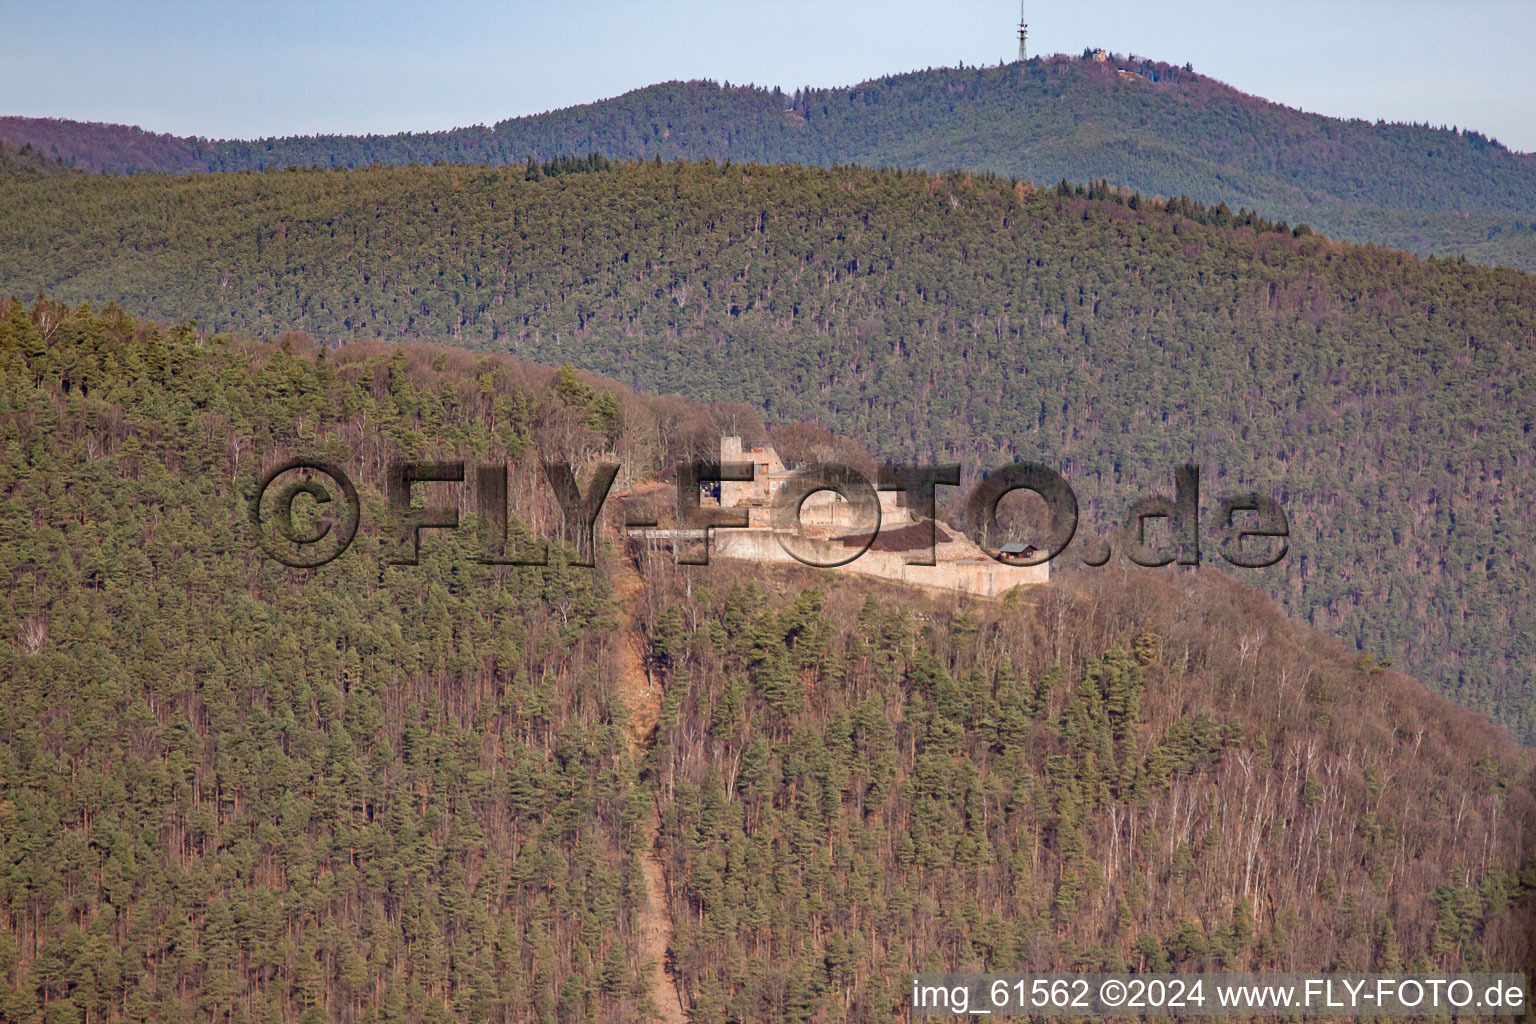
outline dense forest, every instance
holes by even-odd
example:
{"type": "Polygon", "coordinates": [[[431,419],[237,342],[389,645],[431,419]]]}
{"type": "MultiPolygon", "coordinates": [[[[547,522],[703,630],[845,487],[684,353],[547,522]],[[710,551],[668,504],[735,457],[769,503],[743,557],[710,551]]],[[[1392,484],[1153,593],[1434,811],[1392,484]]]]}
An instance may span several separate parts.
{"type": "MultiPolygon", "coordinates": [[[[379,358],[347,366],[250,350],[108,316],[9,306],[0,327],[0,497],[4,522],[0,732],[0,953],[5,1021],[131,1021],[576,1020],[600,998],[616,1020],[633,1019],[638,1005],[635,934],[637,785],[601,673],[614,625],[605,578],[582,570],[494,574],[437,547],[409,576],[389,577],[373,533],[329,573],[296,574],[259,555],[236,506],[254,468],[285,448],[341,445],[340,425],[366,423],[349,464],[361,470],[371,445],[398,451],[457,395],[415,391],[400,363],[379,358]]],[[[497,410],[528,396],[504,421],[476,416],[454,439],[494,452],[531,429],[542,387],[523,392],[495,373],[497,410]]]]}
{"type": "Polygon", "coordinates": [[[270,166],[357,167],[448,162],[498,165],[598,152],[619,159],[677,159],[986,171],[1041,183],[1102,178],[1143,192],[1259,209],[1272,218],[1306,222],[1337,237],[1536,270],[1536,157],[1512,152],[1476,130],[1327,118],[1269,102],[1175,65],[1116,55],[1105,61],[1059,57],[984,68],[944,68],[878,78],[851,87],[792,91],[698,81],[663,83],[603,101],[480,127],[419,134],[302,137],[233,141],[181,138],[120,126],[15,117],[0,118],[0,140],[33,147],[76,168],[113,173],[259,170],[270,166]]]}
{"type": "Polygon", "coordinates": [[[1172,580],[1140,573],[1078,574],[1019,608],[938,608],[832,576],[811,586],[723,579],[711,588],[676,586],[651,621],[652,660],[668,691],[647,771],[659,791],[680,993],[699,1021],[899,1020],[913,971],[1042,970],[1423,970],[1451,962],[1521,962],[1536,935],[1536,860],[1512,878],[1509,866],[1479,865],[1478,844],[1495,844],[1508,814],[1511,839],[1531,826],[1529,794],[1512,799],[1510,770],[1529,771],[1529,752],[1507,761],[1481,747],[1479,726],[1368,659],[1360,661],[1283,616],[1265,599],[1213,572],[1172,580]]]}
{"type": "Polygon", "coordinates": [[[1099,185],[1042,189],[996,177],[707,163],[618,163],[590,156],[498,169],[452,166],[113,178],[90,175],[4,179],[0,293],[122,304],[134,313],[195,322],[204,330],[269,334],[302,329],[324,340],[420,337],[603,373],[649,391],[746,403],[772,424],[817,421],[887,458],[960,460],[971,475],[1022,456],[1065,472],[1084,505],[1084,542],[1116,524],[1139,495],[1170,491],[1176,462],[1201,465],[1208,513],[1221,494],[1259,490],[1279,500],[1291,518],[1291,554],[1275,568],[1244,574],[1298,616],[1366,653],[1401,664],[1465,706],[1492,712],[1527,742],[1536,736],[1536,595],[1531,594],[1533,409],[1527,383],[1536,375],[1536,281],[1522,273],[1343,244],[1239,210],[1151,198],[1099,185]]]}
{"type": "Polygon", "coordinates": [[[636,1022],[779,1022],[888,1021],[899,1015],[907,973],[936,968],[1518,969],[1530,961],[1536,877],[1532,759],[1499,728],[1293,622],[1258,593],[1211,572],[1084,571],[1007,602],[927,598],[823,573],[723,564],[693,568],[604,540],[595,571],[568,566],[557,534],[548,568],[481,566],[471,532],[428,532],[417,566],[397,566],[380,483],[394,458],[508,460],[516,531],[550,534],[557,519],[535,467],[541,458],[620,461],[623,489],[709,450],[723,429],[765,435],[750,408],[642,396],[600,379],[457,349],[360,343],[328,350],[297,334],[265,343],[53,304],[0,303],[0,513],[12,541],[0,554],[0,679],[0,1018],[20,1022],[636,1022]],[[321,569],[289,570],[259,554],[245,508],[262,471],[296,453],[342,464],[362,492],[363,526],[351,550],[321,569]],[[648,961],[642,932],[660,921],[667,964],[648,961]]]}

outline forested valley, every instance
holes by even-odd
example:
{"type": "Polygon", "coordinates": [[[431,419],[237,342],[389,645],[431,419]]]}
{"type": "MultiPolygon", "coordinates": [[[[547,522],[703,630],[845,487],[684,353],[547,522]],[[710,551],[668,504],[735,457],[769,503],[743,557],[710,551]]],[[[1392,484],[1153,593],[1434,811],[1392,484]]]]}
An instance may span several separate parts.
{"type": "MultiPolygon", "coordinates": [[[[1496,725],[1289,618],[1258,592],[1213,571],[1085,569],[999,602],[931,597],[822,572],[724,564],[693,568],[619,542],[613,505],[594,570],[571,566],[537,462],[617,460],[626,489],[712,450],[723,430],[777,438],[749,406],[641,395],[601,377],[422,343],[322,346],[303,333],[249,339],[89,308],[0,302],[0,520],[6,524],[0,614],[0,1018],[21,1022],[634,1022],[682,1004],[693,1022],[891,1021],[910,971],[932,969],[1530,969],[1536,894],[1532,757],[1496,725]],[[426,532],[418,566],[394,565],[381,482],[397,458],[508,460],[515,533],[553,536],[551,566],[481,566],[470,530],[426,532]],[[260,554],[246,517],[249,497],[265,469],[297,453],[343,465],[361,492],[363,525],[350,551],[318,569],[290,570],[260,554]],[[641,953],[640,922],[663,914],[671,953],[663,987],[641,953]],[[637,749],[625,689],[640,680],[655,695],[655,722],[637,749]],[[642,860],[664,868],[661,906],[647,899],[642,860]]],[[[1206,244],[1254,242],[1177,223],[1206,244]]],[[[1108,207],[1062,196],[1072,219],[1108,207]]]]}
{"type": "Polygon", "coordinates": [[[1300,618],[1367,655],[1400,665],[1465,706],[1490,712],[1527,742],[1536,736],[1536,603],[1532,591],[1532,403],[1526,382],[1536,377],[1536,284],[1524,273],[1347,244],[1246,211],[1152,198],[1099,183],[1038,188],[1001,177],[715,163],[623,163],[592,155],[503,168],[447,166],[189,176],[20,175],[0,179],[0,293],[102,303],[208,331],[267,335],[300,329],[323,341],[418,338],[598,372],[653,393],[744,403],[773,425],[812,420],[889,459],[961,461],[967,477],[1021,457],[1064,472],[1084,506],[1083,542],[1115,526],[1138,496],[1170,492],[1176,464],[1198,463],[1208,511],[1220,495],[1258,490],[1278,500],[1291,518],[1291,553],[1275,568],[1242,573],[1300,618]]]}

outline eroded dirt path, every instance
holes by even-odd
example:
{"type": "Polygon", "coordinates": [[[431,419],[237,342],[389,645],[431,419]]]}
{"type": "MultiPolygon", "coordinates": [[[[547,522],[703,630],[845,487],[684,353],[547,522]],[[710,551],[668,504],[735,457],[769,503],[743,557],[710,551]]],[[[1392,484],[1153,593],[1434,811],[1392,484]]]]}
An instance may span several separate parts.
{"type": "MultiPolygon", "coordinates": [[[[652,680],[645,667],[639,615],[645,595],[645,584],[629,560],[621,559],[613,574],[616,601],[625,619],[624,639],[615,652],[615,668],[620,696],[628,710],[630,750],[636,763],[642,762],[653,740],[663,695],[660,682],[652,680]]],[[[667,966],[673,934],[664,869],[657,852],[660,820],[653,800],[651,817],[646,827],[642,865],[647,897],[639,915],[638,940],[641,960],[650,964],[650,990],[663,1024],[688,1024],[679,993],[667,966]]]]}

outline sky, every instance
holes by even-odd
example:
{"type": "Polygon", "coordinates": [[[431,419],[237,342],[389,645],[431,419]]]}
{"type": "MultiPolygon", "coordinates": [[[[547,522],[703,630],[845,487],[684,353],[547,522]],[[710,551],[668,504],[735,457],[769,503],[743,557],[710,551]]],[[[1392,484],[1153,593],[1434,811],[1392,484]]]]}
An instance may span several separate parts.
{"type": "MultiPolygon", "coordinates": [[[[9,41],[0,69],[0,113],[126,123],[158,131],[215,138],[442,129],[484,123],[600,99],[660,81],[696,78],[784,87],[847,85],[886,73],[1014,59],[1017,0],[947,0],[941,3],[784,0],[770,4],[729,2],[532,3],[252,0],[0,0],[0,37],[9,41]]],[[[1113,0],[1027,1],[1031,54],[1080,53],[1087,45],[1185,64],[1252,94],[1321,114],[1472,127],[1524,152],[1536,151],[1536,3],[1531,0],[1166,0],[1153,4],[1113,0]]]]}

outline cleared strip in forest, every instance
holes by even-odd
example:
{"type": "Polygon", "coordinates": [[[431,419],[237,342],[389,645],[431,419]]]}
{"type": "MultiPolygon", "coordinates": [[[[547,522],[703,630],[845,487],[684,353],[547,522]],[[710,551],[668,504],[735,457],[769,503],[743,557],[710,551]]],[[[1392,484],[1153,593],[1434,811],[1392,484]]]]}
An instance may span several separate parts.
{"type": "MultiPolygon", "coordinates": [[[[615,670],[619,693],[628,713],[629,745],[635,765],[643,764],[649,744],[653,743],[663,694],[660,684],[649,675],[643,658],[644,640],[637,612],[643,605],[645,583],[628,560],[620,558],[613,573],[614,596],[626,619],[621,642],[614,648],[615,670]]],[[[667,967],[673,935],[664,869],[656,850],[660,827],[659,813],[653,800],[641,862],[647,897],[639,912],[638,934],[640,959],[651,964],[650,987],[662,1024],[688,1024],[681,997],[667,967]]]]}

